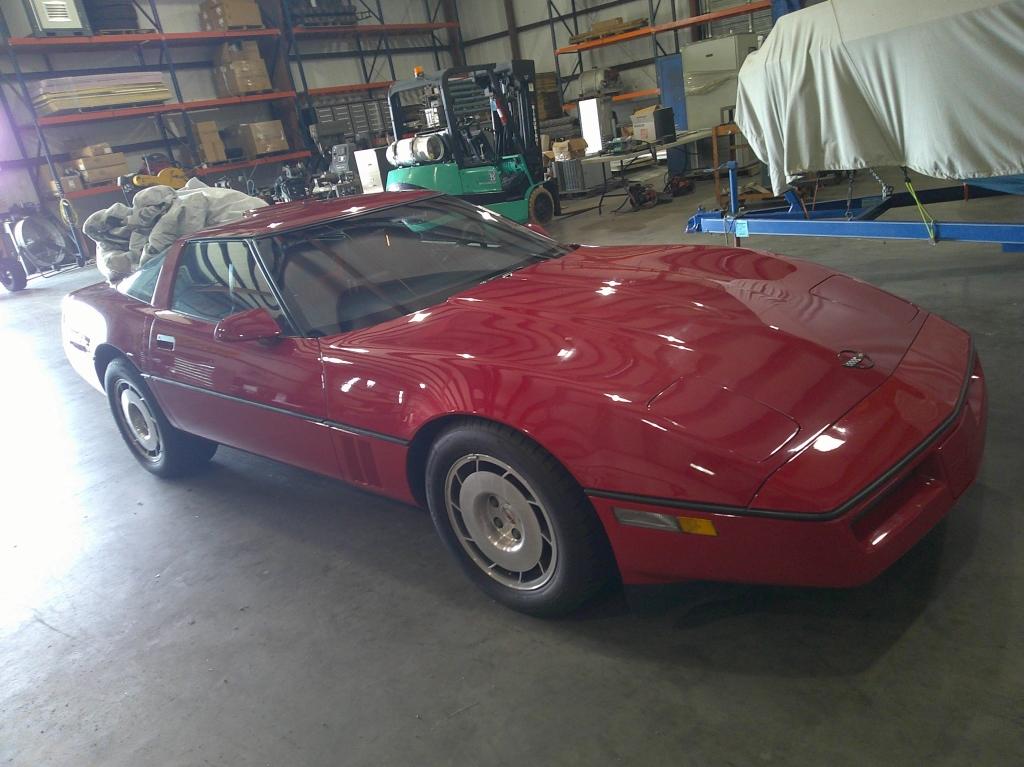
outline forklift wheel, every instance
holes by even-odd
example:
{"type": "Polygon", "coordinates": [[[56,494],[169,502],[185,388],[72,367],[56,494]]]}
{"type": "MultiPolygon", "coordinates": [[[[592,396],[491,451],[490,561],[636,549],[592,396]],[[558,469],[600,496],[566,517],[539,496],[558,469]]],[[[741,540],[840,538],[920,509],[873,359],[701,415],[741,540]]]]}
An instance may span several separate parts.
{"type": "Polygon", "coordinates": [[[550,192],[542,186],[536,186],[530,194],[528,205],[529,217],[529,222],[541,225],[546,225],[551,221],[554,215],[554,200],[550,192]]]}
{"type": "Polygon", "coordinates": [[[19,291],[25,288],[27,284],[27,277],[25,269],[18,259],[14,258],[0,258],[0,283],[9,291],[14,292],[19,291]]]}

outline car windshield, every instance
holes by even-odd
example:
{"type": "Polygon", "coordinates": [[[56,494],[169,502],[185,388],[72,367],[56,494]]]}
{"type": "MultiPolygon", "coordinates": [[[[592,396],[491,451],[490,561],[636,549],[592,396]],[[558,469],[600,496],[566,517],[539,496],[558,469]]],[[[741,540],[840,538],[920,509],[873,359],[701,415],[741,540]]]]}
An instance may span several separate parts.
{"type": "Polygon", "coordinates": [[[484,208],[450,198],[438,197],[362,213],[356,216],[283,233],[259,241],[261,254],[289,312],[306,336],[322,336],[357,329],[422,310],[472,286],[541,261],[563,255],[567,250],[552,240],[510,222],[484,208]]]}

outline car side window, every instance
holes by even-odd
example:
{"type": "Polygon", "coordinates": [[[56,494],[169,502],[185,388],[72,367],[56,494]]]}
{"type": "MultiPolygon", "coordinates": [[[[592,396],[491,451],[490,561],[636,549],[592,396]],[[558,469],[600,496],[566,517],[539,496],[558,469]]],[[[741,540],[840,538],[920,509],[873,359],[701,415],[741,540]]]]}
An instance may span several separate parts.
{"type": "Polygon", "coordinates": [[[280,306],[260,266],[245,241],[212,240],[188,243],[180,256],[172,293],[171,309],[186,315],[214,322],[234,314],[254,308],[265,308],[285,327],[280,306]]]}
{"type": "Polygon", "coordinates": [[[115,289],[121,293],[146,303],[151,303],[164,260],[164,253],[149,260],[136,271],[116,284],[115,289]]]}

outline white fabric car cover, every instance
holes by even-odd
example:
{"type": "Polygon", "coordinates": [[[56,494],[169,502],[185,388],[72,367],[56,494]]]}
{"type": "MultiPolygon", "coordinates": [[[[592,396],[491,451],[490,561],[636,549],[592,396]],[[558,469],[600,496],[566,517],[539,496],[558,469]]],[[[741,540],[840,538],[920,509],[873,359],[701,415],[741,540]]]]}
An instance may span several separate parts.
{"type": "Polygon", "coordinates": [[[138,268],[141,252],[141,243],[138,250],[133,252],[131,242],[134,231],[127,222],[132,209],[122,203],[115,203],[106,209],[95,212],[88,217],[83,224],[82,232],[96,243],[96,258],[98,269],[112,283],[130,274],[138,268]]]}
{"type": "Polygon", "coordinates": [[[1024,117],[1024,0],[831,0],[781,17],[762,48],[748,56],[739,73],[736,122],[758,157],[769,166],[774,193],[781,193],[792,179],[806,172],[904,165],[922,174],[943,179],[973,179],[1024,173],[1024,141],[1020,138],[1024,117]]]}
{"type": "Polygon", "coordinates": [[[263,200],[234,190],[208,186],[194,177],[183,188],[176,190],[166,186],[155,186],[142,189],[135,194],[131,207],[118,203],[90,215],[83,224],[83,232],[97,243],[96,256],[98,269],[111,283],[128,275],[148,259],[164,251],[178,238],[206,228],[238,220],[247,211],[268,205],[263,200]]]}

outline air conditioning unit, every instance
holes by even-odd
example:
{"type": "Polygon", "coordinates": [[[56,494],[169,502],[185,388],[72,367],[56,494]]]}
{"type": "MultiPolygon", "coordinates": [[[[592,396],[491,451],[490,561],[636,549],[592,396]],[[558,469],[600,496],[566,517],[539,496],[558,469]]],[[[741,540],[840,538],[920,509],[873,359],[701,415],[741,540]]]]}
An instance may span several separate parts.
{"type": "Polygon", "coordinates": [[[81,6],[77,0],[24,0],[25,7],[32,30],[33,36],[49,36],[65,34],[90,35],[88,22],[81,6]]]}

